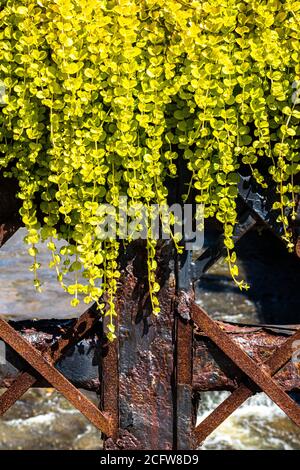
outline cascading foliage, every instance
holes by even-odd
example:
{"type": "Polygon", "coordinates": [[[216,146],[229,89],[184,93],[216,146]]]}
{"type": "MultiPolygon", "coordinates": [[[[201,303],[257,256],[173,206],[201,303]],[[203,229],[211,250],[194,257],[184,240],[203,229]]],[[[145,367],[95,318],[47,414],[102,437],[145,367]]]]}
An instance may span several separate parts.
{"type": "MultiPolygon", "coordinates": [[[[32,271],[38,289],[38,241],[47,241],[59,283],[73,296],[72,305],[76,306],[82,294],[86,303],[96,301],[109,320],[109,338],[114,339],[114,299],[119,279],[118,262],[120,243],[117,239],[102,240],[96,233],[99,222],[98,203],[106,202],[117,208],[120,196],[127,196],[129,206],[163,204],[167,199],[166,176],[176,177],[178,156],[183,157],[191,176],[190,186],[197,190],[196,202],[205,204],[205,216],[217,218],[224,225],[224,240],[231,274],[240,288],[248,286],[238,278],[238,270],[232,237],[237,216],[236,205],[239,170],[247,168],[261,186],[273,185],[277,198],[273,208],[284,228],[284,237],[289,249],[294,248],[287,213],[295,218],[296,179],[300,166],[299,98],[300,90],[300,1],[283,0],[0,0],[0,81],[7,91],[0,112],[0,167],[6,176],[17,178],[20,187],[19,196],[22,201],[21,215],[28,232],[25,240],[33,257],[32,271]],[[57,247],[57,239],[67,240],[62,247],[57,247]],[[70,273],[74,281],[67,283],[70,273]]],[[[155,278],[156,264],[155,257],[156,241],[149,230],[147,238],[149,291],[154,313],[159,313],[158,284],[155,278]]]]}

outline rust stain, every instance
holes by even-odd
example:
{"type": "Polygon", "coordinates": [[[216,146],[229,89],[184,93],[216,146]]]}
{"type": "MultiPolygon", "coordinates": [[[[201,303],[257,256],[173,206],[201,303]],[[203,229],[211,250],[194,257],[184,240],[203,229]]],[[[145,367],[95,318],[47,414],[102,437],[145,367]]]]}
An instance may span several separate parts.
{"type": "Polygon", "coordinates": [[[60,338],[57,343],[41,352],[36,349],[28,342],[6,322],[0,318],[0,337],[28,362],[38,373],[34,372],[23,372],[13,383],[10,387],[0,398],[0,414],[2,414],[34,384],[37,379],[42,376],[59,391],[76,407],[97,427],[108,435],[112,435],[114,431],[114,424],[112,418],[105,415],[80,392],[61,374],[53,367],[52,363],[56,362],[64,351],[80,337],[90,330],[98,316],[95,310],[88,309],[77,321],[72,329],[68,332],[69,336],[60,338]]]}
{"type": "Polygon", "coordinates": [[[215,322],[209,318],[205,311],[194,304],[192,309],[193,311],[193,319],[197,324],[212,340],[253,382],[248,383],[243,383],[195,429],[195,438],[199,444],[236,409],[249,397],[259,389],[263,390],[290,418],[296,424],[300,427],[300,408],[283,390],[272,377],[278,370],[288,362],[291,357],[293,343],[300,338],[300,330],[291,336],[275,350],[274,354],[263,362],[256,362],[215,322]]]}
{"type": "MultiPolygon", "coordinates": [[[[195,349],[193,375],[193,387],[195,391],[227,390],[231,391],[237,388],[243,374],[237,366],[205,335],[198,329],[195,335],[195,349]]],[[[274,332],[269,328],[257,327],[248,327],[217,322],[230,336],[255,362],[260,363],[267,360],[274,354],[275,350],[285,343],[287,338],[285,330],[274,332]]],[[[296,363],[289,361],[274,375],[277,382],[285,391],[300,390],[300,376],[297,370],[296,363]]]]}
{"type": "Polygon", "coordinates": [[[176,397],[173,379],[175,366],[174,360],[175,344],[174,306],[175,294],[175,288],[172,276],[173,271],[172,262],[173,254],[168,246],[160,248],[157,258],[159,268],[157,275],[162,286],[159,296],[161,311],[160,315],[156,318],[152,316],[148,295],[147,267],[145,261],[145,247],[140,242],[132,244],[121,262],[123,266],[120,290],[118,297],[119,323],[119,395],[120,427],[133,435],[138,443],[139,449],[172,449],[174,441],[174,405],[176,397]]]}
{"type": "Polygon", "coordinates": [[[141,444],[136,438],[136,437],[127,430],[120,430],[118,438],[114,440],[113,438],[108,438],[105,442],[105,450],[136,450],[141,448],[141,444]]]}
{"type": "MultiPolygon", "coordinates": [[[[118,352],[118,340],[116,340],[112,343],[109,343],[106,338],[103,338],[102,353],[102,360],[101,367],[102,371],[101,382],[101,408],[106,411],[106,413],[113,417],[110,438],[112,440],[116,440],[119,434],[119,375],[118,352]]],[[[107,441],[105,438],[104,443],[104,448],[107,449],[107,441]]],[[[118,338],[118,331],[117,336],[118,338]]]]}
{"type": "Polygon", "coordinates": [[[61,393],[84,415],[99,429],[103,431],[108,436],[112,434],[113,428],[112,418],[107,416],[103,413],[67,380],[53,365],[49,363],[46,357],[42,353],[37,350],[28,342],[6,322],[0,318],[0,337],[18,353],[40,374],[55,388],[61,393]]]}

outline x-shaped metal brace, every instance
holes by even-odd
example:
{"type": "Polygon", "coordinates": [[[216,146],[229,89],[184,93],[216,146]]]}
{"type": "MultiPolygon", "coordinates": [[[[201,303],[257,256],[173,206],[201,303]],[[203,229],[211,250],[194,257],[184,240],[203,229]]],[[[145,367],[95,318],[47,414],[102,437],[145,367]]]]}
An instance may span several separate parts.
{"type": "MultiPolygon", "coordinates": [[[[53,365],[64,355],[68,348],[77,342],[88,333],[98,319],[98,315],[95,309],[90,308],[76,321],[74,326],[64,335],[53,344],[43,351],[39,351],[26,340],[4,320],[0,318],[0,337],[13,349],[57,390],[68,400],[98,428],[107,436],[111,436],[115,434],[115,423],[112,416],[99,410],[95,405],[60,373],[53,365]]],[[[26,391],[35,384],[39,378],[35,373],[28,368],[19,375],[0,398],[0,415],[4,414],[17,400],[21,398],[26,391]]]]}
{"type": "Polygon", "coordinates": [[[244,373],[246,377],[236,390],[226,399],[207,417],[194,429],[194,436],[196,445],[202,444],[200,443],[240,406],[250,397],[257,392],[257,388],[265,392],[285,413],[296,425],[300,427],[300,407],[277,383],[272,377],[290,360],[292,353],[292,346],[295,340],[300,340],[300,331],[287,339],[265,362],[257,363],[240,347],[236,344],[226,332],[213,320],[209,316],[204,310],[194,303],[191,308],[192,318],[194,322],[244,373]]]}
{"type": "MultiPolygon", "coordinates": [[[[54,366],[58,361],[67,351],[72,346],[85,336],[93,327],[98,320],[99,316],[94,305],[81,315],[69,329],[53,344],[42,351],[38,350],[27,341],[4,320],[0,318],[0,338],[19,354],[33,369],[29,367],[20,374],[9,387],[0,397],[0,415],[2,415],[34,385],[39,380],[41,376],[45,379],[81,412],[93,424],[107,436],[112,437],[116,437],[118,430],[117,418],[110,413],[100,411],[95,405],[60,373],[54,366]]],[[[0,249],[17,230],[21,226],[17,221],[10,223],[5,223],[0,226],[0,249]]]]}

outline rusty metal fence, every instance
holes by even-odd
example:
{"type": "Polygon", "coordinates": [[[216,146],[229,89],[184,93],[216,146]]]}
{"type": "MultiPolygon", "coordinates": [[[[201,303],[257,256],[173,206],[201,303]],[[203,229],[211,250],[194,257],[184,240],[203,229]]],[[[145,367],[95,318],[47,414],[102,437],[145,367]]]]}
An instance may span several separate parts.
{"type": "MultiPolygon", "coordinates": [[[[223,255],[222,237],[218,237],[196,261],[192,260],[191,253],[187,252],[176,261],[172,249],[168,246],[161,250],[159,262],[159,276],[163,285],[161,295],[162,313],[160,319],[151,319],[143,300],[145,296],[145,273],[140,271],[144,254],[141,248],[140,258],[136,259],[137,251],[122,260],[124,280],[116,302],[119,313],[119,340],[111,344],[107,343],[104,336],[100,333],[101,323],[94,307],[89,308],[51,343],[34,345],[8,322],[0,318],[0,338],[25,361],[23,369],[7,386],[6,390],[0,397],[0,415],[4,414],[30,388],[44,381],[59,392],[103,433],[105,449],[135,448],[162,449],[178,449],[197,448],[215,429],[253,394],[263,391],[274,401],[295,424],[300,426],[300,408],[277,380],[278,372],[291,361],[293,343],[300,340],[300,327],[295,326],[289,336],[272,350],[272,354],[263,360],[254,360],[236,341],[229,328],[214,320],[194,301],[194,282],[223,255]],[[234,374],[235,385],[229,397],[196,427],[195,368],[195,335],[204,335],[230,360],[238,372],[234,374]],[[99,385],[100,403],[98,407],[88,400],[84,394],[59,371],[56,365],[74,345],[95,331],[95,325],[100,339],[99,374],[99,385]]],[[[235,234],[236,242],[257,224],[265,224],[278,234],[280,229],[270,217],[270,213],[263,198],[244,181],[240,188],[241,208],[235,234]]],[[[0,248],[21,226],[17,220],[4,221],[0,227],[0,248]]],[[[299,236],[299,224],[295,229],[295,236],[299,236]]],[[[299,257],[299,240],[295,252],[299,257]]],[[[201,370],[196,371],[201,377],[201,370]]]]}

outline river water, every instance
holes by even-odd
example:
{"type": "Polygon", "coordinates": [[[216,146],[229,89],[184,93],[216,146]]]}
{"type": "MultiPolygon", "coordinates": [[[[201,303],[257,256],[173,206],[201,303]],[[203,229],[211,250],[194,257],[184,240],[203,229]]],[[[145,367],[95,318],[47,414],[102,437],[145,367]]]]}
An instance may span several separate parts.
{"type": "MultiPolygon", "coordinates": [[[[101,442],[99,432],[59,394],[51,389],[31,390],[0,419],[0,449],[101,449],[101,442]]],[[[57,288],[55,277],[47,266],[48,256],[46,250],[42,248],[40,257],[42,263],[41,276],[44,286],[44,292],[38,295],[32,286],[32,279],[28,267],[31,261],[22,243],[24,233],[21,229],[0,251],[0,312],[8,318],[18,319],[31,318],[70,318],[82,312],[82,307],[75,310],[69,304],[69,297],[57,288]]],[[[203,450],[222,449],[300,449],[300,431],[269,398],[262,393],[251,398],[208,438],[202,446],[203,450]]],[[[260,258],[253,260],[252,254],[241,261],[242,275],[246,278],[253,277],[254,287],[251,296],[245,296],[234,287],[225,265],[220,261],[211,269],[197,289],[197,301],[207,309],[214,318],[242,322],[271,321],[271,314],[268,308],[275,312],[279,301],[281,306],[288,303],[281,297],[283,290],[278,286],[266,292],[267,300],[255,294],[256,283],[260,286],[262,282],[261,275],[254,275],[251,266],[259,264],[260,258]]],[[[202,393],[199,409],[199,420],[203,419],[227,396],[227,392],[202,393]]],[[[296,297],[289,293],[290,309],[299,313],[299,299],[298,291],[296,297]]],[[[278,322],[285,323],[294,319],[287,315],[285,322],[278,316],[278,322]]],[[[97,404],[97,396],[90,394],[89,398],[97,404]]],[[[277,280],[280,276],[275,269],[271,269],[277,280]]],[[[281,273],[284,268],[282,259],[280,263],[281,273]]],[[[267,278],[267,284],[274,282],[271,278],[267,278]]],[[[268,262],[273,262],[271,251],[268,262]]],[[[295,280],[293,276],[289,285],[295,280]]],[[[266,247],[261,248],[266,251],[266,247]]]]}

